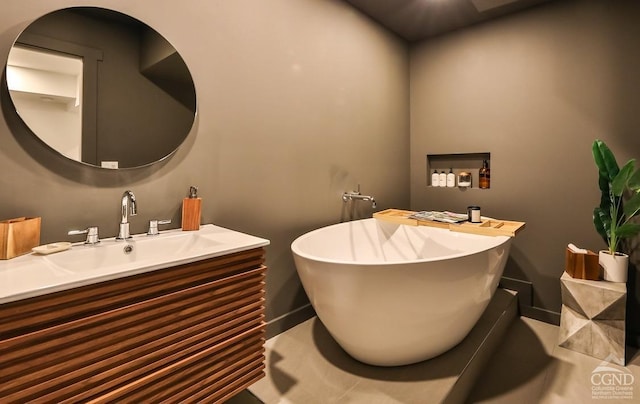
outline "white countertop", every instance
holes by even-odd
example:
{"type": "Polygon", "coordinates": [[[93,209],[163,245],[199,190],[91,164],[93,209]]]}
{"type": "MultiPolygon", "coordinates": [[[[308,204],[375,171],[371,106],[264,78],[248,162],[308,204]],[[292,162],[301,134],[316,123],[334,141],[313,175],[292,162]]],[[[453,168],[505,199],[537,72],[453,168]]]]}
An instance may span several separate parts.
{"type": "Polygon", "coordinates": [[[117,241],[113,238],[101,240],[99,244],[92,246],[76,243],[68,250],[47,255],[41,255],[32,253],[8,260],[0,261],[0,304],[134,275],[269,245],[269,240],[209,224],[202,225],[198,231],[183,232],[179,229],[163,231],[158,236],[134,235],[132,240],[117,241]],[[132,246],[132,252],[127,256],[122,249],[128,245],[132,246]]]}

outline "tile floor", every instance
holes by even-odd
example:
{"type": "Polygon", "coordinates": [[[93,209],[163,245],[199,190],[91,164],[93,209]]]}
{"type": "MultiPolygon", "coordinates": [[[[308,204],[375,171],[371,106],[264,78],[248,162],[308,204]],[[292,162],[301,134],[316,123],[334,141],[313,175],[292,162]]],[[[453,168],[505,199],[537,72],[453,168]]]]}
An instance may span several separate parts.
{"type": "MultiPolygon", "coordinates": [[[[559,327],[523,317],[515,320],[509,329],[501,345],[480,375],[468,398],[468,403],[578,403],[601,402],[613,393],[628,395],[626,399],[605,400],[611,402],[640,403],[640,354],[629,351],[626,369],[612,364],[613,370],[596,371],[603,361],[557,346],[559,327]],[[617,375],[610,385],[596,384],[611,374],[617,375]],[[619,380],[626,380],[629,386],[624,386],[619,380]],[[595,394],[601,394],[602,398],[596,398],[595,394]]],[[[419,404],[437,402],[422,394],[420,367],[410,366],[403,372],[396,373],[393,380],[384,379],[374,368],[364,367],[359,369],[357,388],[349,381],[354,375],[345,373],[354,371],[352,359],[345,356],[327,366],[318,366],[313,359],[320,349],[339,350],[325,333],[318,319],[314,318],[267,341],[267,367],[271,369],[267,377],[256,383],[251,388],[232,399],[228,404],[258,404],[367,403],[394,403],[419,404]],[[283,340],[294,333],[301,333],[313,331],[316,343],[295,343],[301,338],[290,338],[288,344],[282,344],[283,340]],[[304,391],[296,387],[294,377],[306,385],[304,391]],[[284,362],[288,362],[286,373],[277,369],[284,362]],[[278,350],[273,350],[278,340],[278,350]]],[[[341,357],[340,352],[332,352],[331,357],[341,357]]]]}
{"type": "Polygon", "coordinates": [[[625,368],[612,364],[606,364],[614,370],[602,371],[596,370],[604,361],[558,346],[559,327],[527,318],[521,317],[511,327],[500,350],[493,356],[482,375],[477,381],[468,399],[469,403],[566,403],[617,402],[640,403],[640,356],[634,348],[627,348],[627,364],[625,368]],[[615,379],[609,379],[612,373],[626,375],[615,379]],[[613,394],[629,394],[625,399],[619,395],[612,399],[613,394]],[[627,386],[615,380],[625,380],[630,384],[627,386]],[[609,385],[605,386],[602,380],[613,380],[609,385]]]}
{"type": "Polygon", "coordinates": [[[517,298],[513,293],[500,289],[495,294],[482,316],[466,338],[453,349],[435,358],[412,365],[392,367],[370,366],[357,361],[344,352],[331,336],[320,320],[314,317],[267,341],[266,346],[266,377],[250,387],[251,392],[266,403],[382,403],[402,403],[441,402],[446,399],[466,396],[481,368],[480,364],[486,363],[516,317],[517,298]]]}

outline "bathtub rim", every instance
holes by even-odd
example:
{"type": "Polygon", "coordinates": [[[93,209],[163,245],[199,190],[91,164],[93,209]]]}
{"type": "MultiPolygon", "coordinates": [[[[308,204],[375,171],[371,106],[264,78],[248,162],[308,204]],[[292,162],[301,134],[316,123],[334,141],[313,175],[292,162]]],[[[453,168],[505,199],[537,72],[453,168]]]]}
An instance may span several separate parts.
{"type": "MultiPolygon", "coordinates": [[[[358,222],[376,222],[380,219],[372,218],[366,218],[353,221],[332,224],[317,228],[302,234],[295,239],[291,244],[291,250],[294,255],[309,260],[325,263],[358,266],[383,266],[405,264],[424,263],[455,259],[482,253],[510,243],[512,238],[504,235],[491,236],[457,232],[451,232],[454,237],[460,237],[466,239],[473,239],[489,237],[497,242],[488,247],[481,249],[475,249],[458,253],[429,258],[416,259],[410,260],[392,260],[386,261],[374,260],[338,260],[310,254],[300,251],[299,245],[306,239],[328,228],[344,226],[358,222]]],[[[448,229],[424,226],[418,226],[423,228],[427,231],[442,232],[450,232],[448,229]]],[[[416,227],[410,225],[385,222],[384,223],[401,227],[416,227]]]]}

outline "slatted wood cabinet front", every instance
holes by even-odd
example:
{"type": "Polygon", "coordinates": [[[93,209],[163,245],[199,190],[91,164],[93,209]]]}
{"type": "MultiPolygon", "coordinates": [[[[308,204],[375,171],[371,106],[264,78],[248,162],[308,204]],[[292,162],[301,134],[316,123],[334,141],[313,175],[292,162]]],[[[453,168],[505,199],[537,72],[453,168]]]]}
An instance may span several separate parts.
{"type": "Polygon", "coordinates": [[[0,403],[45,402],[68,403],[87,402],[200,402],[223,402],[264,376],[264,284],[265,280],[264,249],[259,248],[224,256],[0,305],[0,403]]]}

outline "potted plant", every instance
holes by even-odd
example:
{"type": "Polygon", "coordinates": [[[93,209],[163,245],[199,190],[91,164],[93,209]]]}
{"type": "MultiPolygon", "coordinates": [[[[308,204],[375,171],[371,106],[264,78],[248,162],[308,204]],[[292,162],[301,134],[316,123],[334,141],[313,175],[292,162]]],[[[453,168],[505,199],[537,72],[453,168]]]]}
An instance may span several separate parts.
{"type": "Polygon", "coordinates": [[[599,261],[604,271],[604,279],[613,282],[627,282],[628,254],[623,251],[623,239],[632,237],[640,233],[640,224],[635,223],[631,220],[640,214],[640,170],[635,170],[635,159],[631,159],[620,169],[613,154],[602,140],[595,140],[592,146],[593,156],[599,172],[599,187],[601,191],[601,198],[600,205],[594,209],[593,220],[596,229],[608,246],[608,250],[600,250],[599,255],[599,261]],[[623,202],[624,197],[629,198],[623,202]]]}

